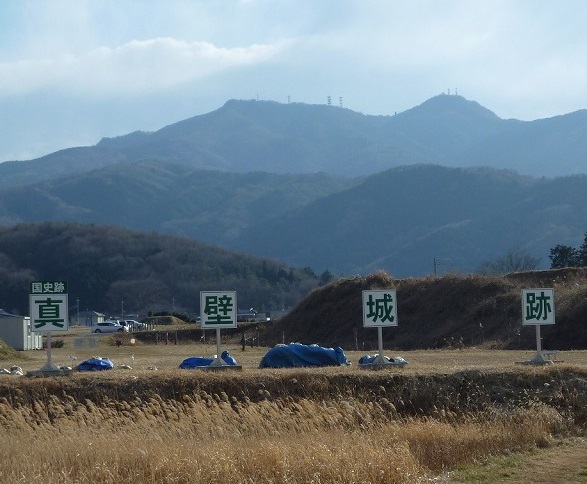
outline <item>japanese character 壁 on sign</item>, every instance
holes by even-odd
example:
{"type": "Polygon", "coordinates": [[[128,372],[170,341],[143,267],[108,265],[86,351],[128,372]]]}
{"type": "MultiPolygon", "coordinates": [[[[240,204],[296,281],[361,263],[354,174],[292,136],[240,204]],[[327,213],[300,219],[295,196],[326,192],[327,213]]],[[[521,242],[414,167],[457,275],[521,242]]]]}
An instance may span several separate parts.
{"type": "Polygon", "coordinates": [[[236,292],[232,291],[213,291],[207,292],[201,291],[200,296],[201,328],[205,329],[214,328],[237,328],[237,303],[236,292]]]}

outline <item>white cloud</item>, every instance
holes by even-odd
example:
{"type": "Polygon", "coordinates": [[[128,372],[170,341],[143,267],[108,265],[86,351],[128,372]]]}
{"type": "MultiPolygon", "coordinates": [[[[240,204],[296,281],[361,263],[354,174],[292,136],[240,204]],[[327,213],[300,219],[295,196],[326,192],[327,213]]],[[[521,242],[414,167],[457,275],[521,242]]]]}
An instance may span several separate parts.
{"type": "Polygon", "coordinates": [[[408,109],[450,88],[496,112],[500,116],[531,120],[581,109],[587,97],[587,68],[584,63],[587,41],[584,19],[587,15],[587,3],[582,0],[408,0],[91,0],[0,0],[0,131],[3,135],[0,161],[16,153],[43,153],[55,148],[56,139],[68,144],[73,137],[83,143],[137,129],[151,129],[218,108],[228,99],[256,97],[286,102],[289,96],[298,102],[321,103],[328,97],[344,97],[344,106],[368,114],[385,114],[408,109]]]}
{"type": "Polygon", "coordinates": [[[238,67],[255,65],[269,60],[288,48],[289,42],[285,41],[271,45],[253,45],[236,48],[220,48],[208,42],[187,42],[169,38],[159,38],[143,41],[134,40],[116,48],[103,47],[79,56],[67,54],[45,60],[25,60],[0,64],[0,96],[20,95],[28,91],[46,89],[71,90],[88,94],[128,94],[151,93],[191,81],[199,80],[238,67]]]}

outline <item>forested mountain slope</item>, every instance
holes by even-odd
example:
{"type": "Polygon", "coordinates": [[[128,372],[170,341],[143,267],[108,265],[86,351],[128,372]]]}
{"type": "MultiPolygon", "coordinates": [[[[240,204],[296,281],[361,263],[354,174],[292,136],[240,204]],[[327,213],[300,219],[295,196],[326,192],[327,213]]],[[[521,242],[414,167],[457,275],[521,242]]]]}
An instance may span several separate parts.
{"type": "Polygon", "coordinates": [[[141,233],[119,228],[105,226],[58,223],[22,224],[11,227],[0,227],[0,307],[9,312],[26,315],[28,310],[29,283],[35,280],[64,280],[68,282],[70,306],[75,306],[78,300],[81,309],[119,314],[123,302],[126,312],[145,314],[149,311],[176,310],[193,314],[199,311],[199,291],[204,290],[237,290],[239,304],[247,308],[254,307],[259,310],[282,309],[296,303],[318,284],[318,277],[309,270],[298,270],[269,260],[233,253],[186,238],[152,233],[141,233]]]}

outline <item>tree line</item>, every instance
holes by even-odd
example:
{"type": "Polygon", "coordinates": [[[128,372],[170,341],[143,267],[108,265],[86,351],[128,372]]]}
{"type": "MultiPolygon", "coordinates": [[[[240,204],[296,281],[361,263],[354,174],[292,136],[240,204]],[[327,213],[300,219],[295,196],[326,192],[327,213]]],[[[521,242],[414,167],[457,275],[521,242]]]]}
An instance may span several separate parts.
{"type": "Polygon", "coordinates": [[[582,244],[577,248],[565,245],[557,245],[550,249],[550,253],[549,257],[551,261],[551,269],[570,267],[574,267],[587,266],[587,233],[586,231],[582,244]]]}
{"type": "Polygon", "coordinates": [[[9,227],[0,227],[0,308],[18,314],[28,314],[29,285],[31,281],[63,280],[68,282],[70,307],[116,315],[122,312],[144,314],[150,312],[174,310],[189,313],[199,313],[199,293],[203,290],[237,290],[239,307],[254,308],[261,311],[289,308],[301,300],[313,289],[329,281],[332,276],[329,272],[318,276],[309,268],[294,268],[272,260],[235,253],[188,238],[154,233],[143,233],[117,227],[88,224],[44,222],[37,224],[21,224],[9,227]]]}

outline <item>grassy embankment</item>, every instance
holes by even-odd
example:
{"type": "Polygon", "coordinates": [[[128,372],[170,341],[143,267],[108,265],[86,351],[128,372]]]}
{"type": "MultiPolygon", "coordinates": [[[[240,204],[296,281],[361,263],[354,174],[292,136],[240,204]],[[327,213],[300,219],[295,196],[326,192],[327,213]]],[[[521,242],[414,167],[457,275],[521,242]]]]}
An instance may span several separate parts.
{"type": "MultiPolygon", "coordinates": [[[[421,478],[502,453],[549,446],[559,438],[584,433],[587,422],[587,370],[564,364],[548,368],[511,367],[497,370],[451,368],[435,371],[415,368],[399,372],[370,372],[351,367],[298,370],[257,370],[248,361],[257,360],[258,354],[250,351],[240,355],[247,361],[242,372],[213,373],[165,368],[163,358],[156,360],[163,368],[157,372],[116,370],[98,374],[75,374],[71,377],[39,379],[5,376],[0,382],[0,424],[1,482],[202,483],[206,482],[373,483],[416,482],[421,478]]],[[[193,352],[193,348],[166,347],[175,362],[182,352],[193,352]]]]}

